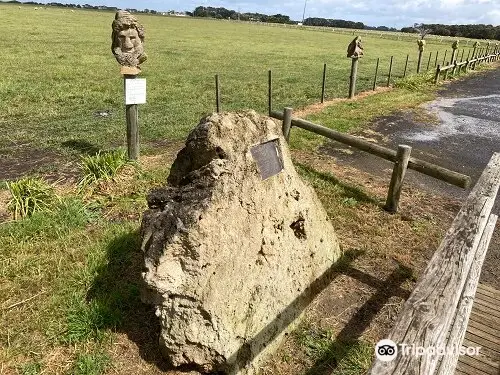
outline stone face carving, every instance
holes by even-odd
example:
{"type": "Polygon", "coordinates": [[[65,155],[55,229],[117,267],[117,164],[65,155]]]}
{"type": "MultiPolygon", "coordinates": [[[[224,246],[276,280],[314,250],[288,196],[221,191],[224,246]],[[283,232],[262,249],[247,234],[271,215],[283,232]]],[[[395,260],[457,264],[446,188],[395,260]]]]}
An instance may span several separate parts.
{"type": "Polygon", "coordinates": [[[304,183],[295,170],[280,127],[273,119],[252,112],[214,114],[204,118],[189,136],[185,146],[178,154],[168,177],[169,186],[153,190],[148,197],[149,210],[145,212],[141,228],[144,263],[143,278],[147,287],[143,291],[142,298],[144,302],[155,305],[161,324],[160,346],[163,354],[175,366],[191,366],[203,372],[254,374],[259,365],[277,345],[286,332],[298,322],[308,297],[312,296],[312,284],[330,271],[341,253],[334,231],[325,211],[312,188],[304,183]],[[255,146],[274,141],[283,163],[283,170],[264,180],[252,150],[255,146]]]}
{"type": "Polygon", "coordinates": [[[347,57],[352,58],[359,58],[363,56],[363,48],[361,44],[361,39],[358,35],[349,45],[347,49],[347,57]]]}
{"type": "Polygon", "coordinates": [[[454,41],[452,45],[452,49],[455,50],[459,48],[459,40],[455,40],[457,41],[454,41]]]}
{"type": "Polygon", "coordinates": [[[116,59],[120,65],[130,68],[130,72],[136,71],[137,74],[140,70],[139,65],[148,59],[144,51],[144,27],[138,23],[137,18],[128,12],[121,10],[116,13],[115,18],[112,24],[112,44],[111,49],[116,59]]]}
{"type": "Polygon", "coordinates": [[[424,51],[426,42],[425,41],[424,39],[420,39],[422,40],[417,40],[418,48],[419,46],[419,51],[424,51]]]}

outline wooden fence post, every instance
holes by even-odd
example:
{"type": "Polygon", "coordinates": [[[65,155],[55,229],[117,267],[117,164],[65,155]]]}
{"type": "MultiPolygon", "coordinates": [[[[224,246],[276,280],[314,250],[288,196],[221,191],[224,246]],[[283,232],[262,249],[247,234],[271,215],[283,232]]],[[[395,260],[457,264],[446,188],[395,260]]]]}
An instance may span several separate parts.
{"type": "Polygon", "coordinates": [[[352,59],[351,72],[350,78],[349,93],[349,99],[351,99],[354,97],[355,93],[356,82],[357,76],[358,62],[359,58],[357,57],[353,57],[352,59]]]}
{"type": "Polygon", "coordinates": [[[437,66],[438,56],[439,55],[439,51],[436,52],[435,63],[435,68],[437,66]]]}
{"type": "MultiPolygon", "coordinates": [[[[139,141],[138,118],[138,104],[126,104],[125,108],[127,131],[127,155],[130,160],[137,160],[139,155],[139,141]]],[[[137,75],[124,75],[124,90],[126,90],[126,79],[135,79],[137,75]]]]}
{"type": "Polygon", "coordinates": [[[322,103],[324,103],[325,96],[325,92],[326,78],[327,65],[325,62],[323,72],[322,85],[321,102],[322,103]]]}
{"type": "Polygon", "coordinates": [[[404,179],[406,172],[411,151],[411,147],[407,145],[399,145],[397,150],[396,161],[394,166],[386,202],[384,209],[389,212],[393,213],[397,212],[404,179]]]}
{"type": "Polygon", "coordinates": [[[289,141],[291,126],[292,115],[293,109],[289,107],[285,107],[283,113],[284,113],[282,125],[282,130],[284,137],[287,142],[289,142],[289,141]]]}
{"type": "MultiPolygon", "coordinates": [[[[422,49],[420,50],[419,51],[417,63],[417,74],[419,74],[421,70],[421,64],[422,60],[423,52],[423,47],[421,47],[422,49]]],[[[422,42],[424,42],[423,40],[422,42]]],[[[408,58],[407,59],[408,61],[408,58]]]]}
{"type": "MultiPolygon", "coordinates": [[[[407,55],[404,71],[403,78],[407,77],[406,76],[408,64],[409,58],[409,54],[407,54],[407,55]]],[[[418,74],[420,69],[421,53],[419,53],[419,54],[419,61],[418,65],[417,72],[418,74]]]]}
{"type": "Polygon", "coordinates": [[[437,67],[434,81],[436,85],[438,82],[439,84],[439,80],[441,71],[441,66],[440,63],[437,67]]]}
{"type": "Polygon", "coordinates": [[[376,66],[374,79],[373,86],[373,90],[377,89],[376,88],[378,74],[379,64],[380,58],[377,58],[377,61],[376,66]]]}
{"type": "Polygon", "coordinates": [[[220,111],[220,90],[219,79],[219,75],[217,74],[215,75],[216,93],[216,112],[219,113],[220,111]]]}
{"type": "Polygon", "coordinates": [[[445,50],[445,53],[443,59],[442,65],[445,65],[446,58],[447,54],[447,50],[445,50]]]}
{"type": "MultiPolygon", "coordinates": [[[[444,78],[444,80],[447,80],[449,71],[449,69],[448,67],[445,71],[444,78]]],[[[446,65],[447,66],[451,63],[447,62],[446,65]]]]}
{"type": "Polygon", "coordinates": [[[268,102],[269,116],[271,115],[272,109],[272,70],[269,70],[268,73],[268,102]]]}
{"type": "Polygon", "coordinates": [[[427,69],[427,71],[429,70],[432,54],[432,52],[430,52],[428,62],[426,71],[427,69]]]}
{"type": "Polygon", "coordinates": [[[460,60],[462,63],[463,60],[465,49],[463,49],[462,52],[460,60]]]}
{"type": "Polygon", "coordinates": [[[392,73],[393,60],[393,56],[391,56],[390,64],[389,69],[388,75],[387,86],[388,87],[390,86],[390,82],[392,73]]]}

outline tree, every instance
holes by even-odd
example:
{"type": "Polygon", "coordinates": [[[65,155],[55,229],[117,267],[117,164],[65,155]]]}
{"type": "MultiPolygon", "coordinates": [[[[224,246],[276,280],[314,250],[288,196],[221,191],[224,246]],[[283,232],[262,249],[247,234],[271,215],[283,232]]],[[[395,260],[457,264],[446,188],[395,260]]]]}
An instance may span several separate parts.
{"type": "Polygon", "coordinates": [[[416,23],[413,25],[413,29],[419,34],[421,40],[422,40],[426,37],[425,36],[432,32],[432,29],[429,28],[425,25],[421,23],[416,23]]]}

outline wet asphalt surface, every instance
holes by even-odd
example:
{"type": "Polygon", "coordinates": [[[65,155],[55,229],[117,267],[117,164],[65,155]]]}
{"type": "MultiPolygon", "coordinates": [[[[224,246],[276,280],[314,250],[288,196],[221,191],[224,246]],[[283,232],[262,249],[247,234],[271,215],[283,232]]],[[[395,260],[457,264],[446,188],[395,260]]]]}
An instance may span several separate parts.
{"type": "MultiPolygon", "coordinates": [[[[443,87],[439,93],[438,99],[411,111],[403,111],[375,120],[369,128],[356,134],[390,148],[397,149],[397,144],[406,144],[412,147],[412,156],[419,158],[470,176],[472,180],[471,188],[475,184],[494,152],[500,152],[500,67],[495,70],[479,73],[467,79],[452,82],[443,87]]],[[[389,184],[393,163],[332,141],[325,144],[320,150],[336,158],[337,163],[349,165],[377,176],[384,176],[389,184]]],[[[404,183],[413,185],[437,195],[443,195],[463,201],[471,191],[462,189],[409,169],[404,183]]],[[[500,224],[497,224],[482,270],[481,281],[500,290],[500,224]]],[[[500,215],[500,196],[497,200],[493,212],[500,215]]]]}
{"type": "MultiPolygon", "coordinates": [[[[481,73],[467,79],[450,83],[440,91],[438,100],[426,104],[413,111],[402,111],[376,120],[368,130],[360,131],[358,135],[396,150],[398,144],[405,144],[412,147],[412,156],[428,161],[449,169],[471,176],[473,187],[494,152],[500,151],[500,69],[481,73]]],[[[335,157],[338,163],[350,165],[377,175],[386,175],[389,181],[393,165],[392,163],[336,142],[328,142],[322,147],[321,151],[335,157]]],[[[411,170],[408,171],[405,183],[414,184],[428,191],[463,200],[470,192],[411,170]]],[[[497,202],[494,212],[499,213],[500,198],[497,202]]]]}

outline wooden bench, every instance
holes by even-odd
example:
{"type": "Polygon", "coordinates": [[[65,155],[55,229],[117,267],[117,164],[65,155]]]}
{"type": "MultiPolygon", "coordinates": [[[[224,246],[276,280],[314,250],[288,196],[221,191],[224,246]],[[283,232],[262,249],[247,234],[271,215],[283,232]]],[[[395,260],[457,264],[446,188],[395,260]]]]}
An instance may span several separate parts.
{"type": "Polygon", "coordinates": [[[462,346],[477,289],[482,266],[498,216],[491,213],[500,184],[500,153],[495,153],[457,215],[448,231],[416,285],[411,295],[404,305],[388,337],[398,345],[404,344],[424,348],[443,348],[447,351],[453,351],[453,355],[441,355],[429,353],[419,356],[402,354],[400,350],[394,360],[386,362],[376,359],[367,373],[373,375],[389,374],[406,375],[414,374],[429,375],[437,375],[454,374],[459,360],[459,351],[452,349],[462,346]]]}

